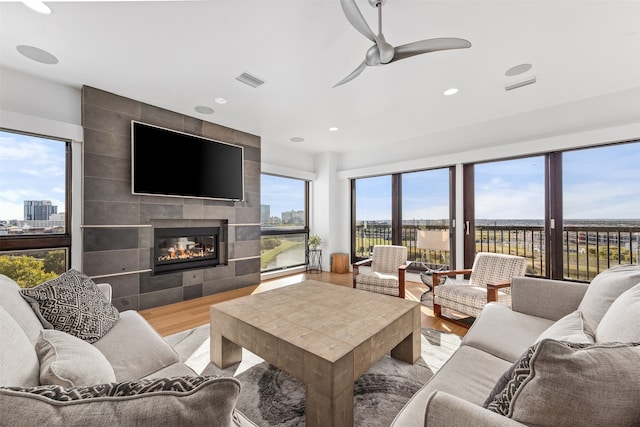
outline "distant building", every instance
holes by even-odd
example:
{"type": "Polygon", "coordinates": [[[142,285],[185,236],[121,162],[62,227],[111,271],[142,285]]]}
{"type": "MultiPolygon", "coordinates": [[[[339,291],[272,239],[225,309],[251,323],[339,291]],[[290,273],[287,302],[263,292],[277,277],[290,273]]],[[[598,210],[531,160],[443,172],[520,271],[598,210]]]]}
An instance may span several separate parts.
{"type": "Polygon", "coordinates": [[[265,205],[261,204],[260,207],[260,214],[261,222],[262,224],[266,224],[270,222],[269,220],[270,218],[270,205],[265,205]]]}
{"type": "Polygon", "coordinates": [[[51,215],[57,214],[57,206],[52,205],[51,201],[47,200],[24,200],[24,220],[29,221],[48,221],[51,215]]]}
{"type": "Polygon", "coordinates": [[[301,225],[305,223],[305,214],[304,210],[300,210],[296,211],[292,210],[290,211],[282,212],[282,224],[290,224],[301,225]]]}

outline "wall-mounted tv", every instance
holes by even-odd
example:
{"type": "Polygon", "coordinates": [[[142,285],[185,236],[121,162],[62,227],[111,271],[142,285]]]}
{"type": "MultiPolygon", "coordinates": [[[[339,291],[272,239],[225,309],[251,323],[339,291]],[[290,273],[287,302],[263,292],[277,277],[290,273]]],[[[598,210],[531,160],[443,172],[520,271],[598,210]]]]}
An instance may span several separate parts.
{"type": "Polygon", "coordinates": [[[132,194],[234,200],[244,200],[243,147],[147,124],[132,120],[132,194]]]}

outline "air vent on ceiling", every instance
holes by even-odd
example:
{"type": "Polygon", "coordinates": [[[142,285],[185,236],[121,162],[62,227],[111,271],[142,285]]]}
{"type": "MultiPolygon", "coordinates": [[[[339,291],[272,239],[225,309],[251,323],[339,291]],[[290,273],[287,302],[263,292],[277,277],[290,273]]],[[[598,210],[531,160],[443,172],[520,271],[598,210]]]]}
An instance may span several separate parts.
{"type": "Polygon", "coordinates": [[[253,87],[256,88],[260,86],[266,82],[255,76],[245,72],[242,73],[242,74],[236,77],[236,81],[237,80],[248,85],[253,87]]]}
{"type": "Polygon", "coordinates": [[[528,85],[532,84],[536,82],[536,78],[534,75],[534,77],[515,83],[505,86],[505,90],[507,91],[519,88],[528,85]]]}

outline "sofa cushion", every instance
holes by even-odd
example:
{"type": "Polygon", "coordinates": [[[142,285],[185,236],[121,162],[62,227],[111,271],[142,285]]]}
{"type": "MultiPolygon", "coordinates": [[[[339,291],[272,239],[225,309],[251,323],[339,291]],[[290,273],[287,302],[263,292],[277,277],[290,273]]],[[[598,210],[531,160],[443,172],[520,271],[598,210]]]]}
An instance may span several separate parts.
{"type": "Polygon", "coordinates": [[[173,349],[149,324],[138,312],[128,310],[121,313],[119,321],[104,337],[94,343],[95,347],[101,351],[110,363],[116,375],[116,381],[121,381],[137,379],[147,376],[179,361],[179,356],[173,349]]]}
{"type": "Polygon", "coordinates": [[[234,378],[197,376],[195,377],[177,377],[104,384],[88,387],[65,388],[53,385],[30,388],[13,387],[0,389],[0,405],[3,411],[3,424],[12,425],[25,425],[25,419],[31,425],[87,426],[93,425],[168,426],[188,425],[193,426],[230,426],[232,422],[232,415],[240,390],[240,382],[234,378]]]}
{"type": "Polygon", "coordinates": [[[594,342],[594,333],[588,329],[584,322],[582,314],[580,311],[576,310],[557,321],[547,329],[537,338],[535,342],[541,341],[544,339],[553,339],[559,341],[564,341],[568,342],[589,344],[594,342]]]}
{"type": "Polygon", "coordinates": [[[2,340],[0,347],[0,385],[15,385],[34,386],[39,385],[39,365],[37,356],[33,345],[13,317],[0,305],[0,336],[2,340]]]}
{"type": "Polygon", "coordinates": [[[115,382],[116,378],[112,367],[102,353],[92,345],[85,341],[61,331],[46,329],[41,331],[40,339],[36,344],[36,350],[40,364],[40,385],[58,385],[66,387],[88,386],[98,384],[115,382]]]}
{"type": "Polygon", "coordinates": [[[0,304],[20,326],[32,344],[37,341],[40,331],[43,327],[40,321],[29,304],[20,294],[20,287],[15,281],[4,275],[0,275],[0,304]]]}
{"type": "Polygon", "coordinates": [[[609,309],[602,318],[596,331],[596,342],[640,342],[640,282],[637,285],[621,294],[611,305],[609,309]]]}
{"type": "Polygon", "coordinates": [[[595,332],[601,319],[618,296],[638,283],[640,283],[640,266],[628,265],[620,265],[604,271],[597,275],[590,283],[578,308],[583,314],[586,324],[595,332]]]}
{"type": "Polygon", "coordinates": [[[118,320],[118,311],[105,297],[103,293],[89,277],[72,269],[53,279],[33,288],[19,290],[23,297],[29,302],[45,328],[54,329],[69,333],[90,343],[95,342],[107,333],[118,320]]]}
{"type": "Polygon", "coordinates": [[[640,399],[640,344],[619,343],[599,344],[583,344],[567,343],[545,339],[531,347],[510,370],[510,378],[506,385],[497,393],[487,406],[489,410],[499,413],[527,425],[545,426],[602,425],[631,426],[640,424],[640,407],[637,403],[640,399]]]}

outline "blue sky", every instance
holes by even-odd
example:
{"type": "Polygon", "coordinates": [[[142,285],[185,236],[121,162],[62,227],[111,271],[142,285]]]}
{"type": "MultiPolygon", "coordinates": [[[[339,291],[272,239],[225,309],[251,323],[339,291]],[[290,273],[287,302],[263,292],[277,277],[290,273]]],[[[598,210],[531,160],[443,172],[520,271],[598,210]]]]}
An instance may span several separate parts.
{"type": "Polygon", "coordinates": [[[273,216],[281,217],[282,212],[294,210],[304,210],[304,181],[297,179],[286,178],[270,175],[261,175],[261,204],[265,204],[270,206],[270,215],[273,216]]]}
{"type": "MultiPolygon", "coordinates": [[[[640,219],[640,143],[635,143],[564,152],[563,159],[564,215],[566,219],[640,219]]],[[[544,219],[544,156],[479,164],[475,166],[476,218],[489,219],[544,219]]],[[[403,175],[403,219],[439,219],[448,218],[448,170],[441,169],[403,175]]],[[[357,220],[391,220],[391,176],[359,179],[357,183],[357,220]]]]}
{"type": "Polygon", "coordinates": [[[50,200],[53,205],[57,205],[59,213],[65,211],[65,143],[61,141],[44,139],[32,136],[4,132],[0,130],[0,220],[23,219],[24,200],[50,200]]]}

